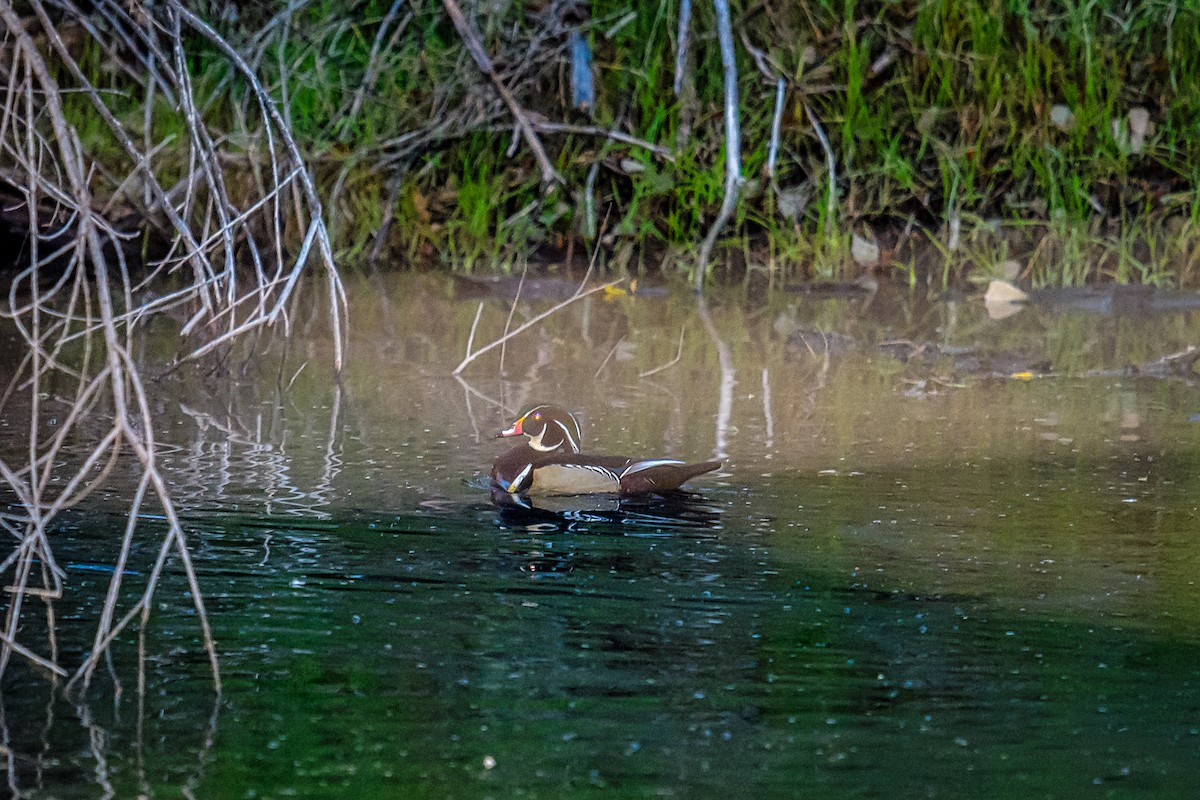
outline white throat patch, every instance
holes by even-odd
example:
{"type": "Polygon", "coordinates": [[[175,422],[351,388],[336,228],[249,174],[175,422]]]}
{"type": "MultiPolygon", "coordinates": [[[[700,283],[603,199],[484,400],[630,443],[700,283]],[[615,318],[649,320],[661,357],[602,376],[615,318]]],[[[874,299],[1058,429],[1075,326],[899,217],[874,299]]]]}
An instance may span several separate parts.
{"type": "Polygon", "coordinates": [[[556,447],[550,447],[543,445],[542,441],[548,429],[548,425],[544,425],[542,430],[536,437],[532,436],[529,437],[529,446],[540,452],[550,452],[559,448],[556,447]]]}

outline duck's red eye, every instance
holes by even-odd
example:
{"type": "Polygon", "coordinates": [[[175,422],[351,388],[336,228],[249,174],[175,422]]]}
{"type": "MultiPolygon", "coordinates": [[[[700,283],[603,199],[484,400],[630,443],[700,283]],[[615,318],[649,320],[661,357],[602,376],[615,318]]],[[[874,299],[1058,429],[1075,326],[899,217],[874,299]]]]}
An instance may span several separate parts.
{"type": "Polygon", "coordinates": [[[540,420],[541,416],[540,412],[538,412],[534,414],[534,420],[540,420]]]}

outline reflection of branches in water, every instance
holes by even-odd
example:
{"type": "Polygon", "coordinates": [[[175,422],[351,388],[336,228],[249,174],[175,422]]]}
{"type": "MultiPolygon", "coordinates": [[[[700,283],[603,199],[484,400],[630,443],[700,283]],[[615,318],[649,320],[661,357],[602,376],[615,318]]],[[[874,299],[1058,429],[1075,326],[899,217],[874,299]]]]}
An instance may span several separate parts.
{"type": "MultiPolygon", "coordinates": [[[[764,446],[768,452],[774,445],[774,419],[771,401],[771,391],[769,375],[769,369],[763,366],[762,373],[762,396],[765,431],[765,439],[764,446]]],[[[769,451],[765,456],[770,457],[769,451]]]]}
{"type": "Polygon", "coordinates": [[[714,458],[722,460],[727,457],[728,434],[729,424],[732,412],[733,390],[736,383],[734,366],[728,343],[721,338],[714,324],[704,296],[700,294],[697,299],[697,313],[717,350],[719,367],[721,373],[719,390],[714,449],[714,458]]]}
{"type": "MultiPolygon", "coordinates": [[[[8,723],[9,711],[5,695],[0,692],[0,766],[6,772],[7,784],[13,798],[30,796],[33,790],[43,789],[43,776],[50,750],[50,733],[54,723],[54,699],[57,680],[53,680],[46,696],[43,723],[40,727],[40,735],[36,741],[14,740],[8,723]]],[[[15,728],[19,734],[33,729],[32,720],[26,715],[13,715],[19,717],[15,728]]]]}
{"type": "MultiPolygon", "coordinates": [[[[19,699],[19,707],[10,710],[11,699],[0,692],[0,770],[6,770],[6,781],[12,797],[40,796],[46,789],[44,782],[48,772],[52,779],[62,780],[63,770],[76,767],[64,758],[51,760],[52,744],[51,734],[56,728],[56,702],[61,700],[58,681],[51,681],[45,688],[44,702],[27,694],[19,699]],[[44,718],[35,727],[35,718],[39,704],[44,718]],[[12,732],[8,721],[11,714],[15,718],[12,732]]],[[[126,735],[108,729],[97,721],[92,706],[79,697],[70,706],[89,744],[79,755],[91,763],[86,772],[104,797],[120,797],[122,783],[128,785],[131,774],[142,797],[155,796],[152,787],[160,784],[163,777],[148,770],[145,756],[148,743],[152,745],[157,741],[154,735],[147,737],[146,724],[163,719],[159,711],[149,707],[146,700],[160,695],[147,691],[144,628],[138,636],[136,719],[132,721],[134,768],[131,773],[124,762],[126,735]],[[117,753],[116,764],[109,760],[112,753],[117,753]]],[[[207,721],[194,745],[182,749],[194,761],[186,762],[178,783],[183,797],[193,797],[199,791],[216,737],[221,701],[220,695],[212,697],[213,705],[207,721]]],[[[121,696],[120,685],[113,671],[114,699],[121,696]]],[[[176,741],[167,753],[181,752],[176,741]]],[[[122,715],[114,708],[118,722],[122,715]]]]}
{"type": "Polygon", "coordinates": [[[812,388],[806,393],[804,401],[805,418],[811,417],[815,412],[819,394],[826,387],[831,366],[831,347],[828,333],[820,332],[823,346],[818,350],[814,348],[806,337],[803,341],[810,355],[817,359],[818,363],[813,372],[812,388]]]}
{"type": "MultiPolygon", "coordinates": [[[[87,732],[90,744],[87,755],[94,761],[92,775],[106,797],[119,797],[113,784],[113,775],[119,775],[122,770],[111,768],[108,762],[109,745],[115,740],[121,741],[94,719],[92,710],[87,703],[79,702],[73,706],[79,722],[87,732]]],[[[137,716],[133,743],[136,756],[136,780],[143,796],[153,796],[153,783],[148,775],[145,761],[146,739],[145,723],[147,719],[146,690],[146,656],[144,636],[139,634],[137,676],[137,716]]],[[[179,791],[185,797],[194,797],[203,779],[205,769],[216,738],[221,700],[219,696],[213,698],[213,707],[195,750],[195,766],[187,770],[186,779],[179,782],[179,791]]]]}
{"type": "MultiPolygon", "coordinates": [[[[343,463],[340,436],[345,389],[335,382],[328,423],[323,432],[324,448],[316,476],[305,481],[295,477],[296,464],[285,448],[291,421],[281,389],[266,403],[251,387],[248,397],[230,397],[221,411],[206,412],[181,403],[179,409],[194,422],[193,441],[175,452],[163,450],[175,478],[173,489],[176,501],[193,507],[207,505],[214,501],[238,502],[247,497],[262,503],[264,516],[295,515],[319,519],[328,519],[335,479],[341,474],[343,463]]],[[[298,414],[315,425],[324,415],[308,416],[302,408],[298,414]]]]}
{"type": "Polygon", "coordinates": [[[686,322],[681,326],[679,342],[676,355],[671,361],[654,368],[639,373],[639,378],[646,378],[665,370],[677,364],[681,360],[683,351],[684,340],[686,329],[686,322]]]}
{"type": "Polygon", "coordinates": [[[477,442],[481,437],[480,427],[476,419],[471,399],[473,395],[493,407],[500,409],[506,415],[518,413],[517,409],[485,394],[478,390],[465,378],[460,373],[453,376],[463,389],[467,414],[477,442]]]}
{"type": "Polygon", "coordinates": [[[338,383],[334,388],[334,397],[330,414],[330,421],[320,477],[312,493],[314,499],[318,505],[327,505],[331,502],[333,490],[332,486],[334,478],[340,473],[343,462],[337,435],[340,423],[340,412],[344,388],[338,383]]]}
{"type": "Polygon", "coordinates": [[[33,0],[24,19],[8,4],[0,5],[0,21],[5,33],[0,60],[0,85],[6,86],[0,111],[0,151],[13,167],[0,186],[21,201],[4,209],[9,220],[24,212],[30,233],[4,309],[27,349],[0,401],[5,418],[28,421],[28,446],[20,457],[0,459],[0,476],[20,509],[0,516],[0,526],[17,540],[0,570],[10,572],[7,614],[0,635],[0,673],[15,653],[60,674],[51,601],[61,596],[66,572],[55,562],[51,540],[53,520],[100,485],[120,460],[131,457],[139,472],[91,652],[74,673],[86,682],[110,643],[135,619],[147,624],[158,580],[172,556],[183,571],[218,688],[219,674],[207,615],[176,504],[162,470],[136,337],[151,321],[169,316],[180,322],[183,335],[204,334],[201,344],[182,354],[181,361],[222,350],[236,338],[275,323],[291,326],[291,301],[301,274],[314,262],[326,269],[336,369],[342,369],[345,301],[315,189],[276,107],[249,65],[219,34],[177,0],[127,7],[111,0],[88,4],[109,26],[96,43],[121,63],[121,77],[145,96],[144,141],[137,143],[118,116],[124,92],[108,93],[94,85],[60,33],[66,29],[99,38],[91,19],[58,5],[52,15],[40,0],[33,0]],[[211,137],[185,68],[184,42],[191,36],[205,40],[224,57],[257,110],[241,109],[262,128],[248,138],[251,148],[266,152],[270,174],[258,182],[260,193],[240,206],[234,199],[221,142],[211,137]],[[153,508],[166,525],[158,551],[132,606],[121,609],[127,562],[144,527],[138,520],[153,508]],[[92,165],[61,97],[67,91],[81,95],[126,178],[111,178],[114,164],[92,165]],[[113,207],[133,206],[124,217],[159,226],[171,243],[163,257],[135,280],[142,232],[110,222],[113,207]],[[44,598],[51,637],[47,652],[18,640],[28,598],[44,598]],[[186,132],[190,158],[182,164],[165,163],[154,140],[155,125],[186,132]],[[294,257],[284,253],[285,230],[297,232],[301,241],[294,257]],[[71,457],[71,442],[92,442],[83,457],[71,457]],[[155,121],[169,112],[178,115],[166,125],[155,121]]]}

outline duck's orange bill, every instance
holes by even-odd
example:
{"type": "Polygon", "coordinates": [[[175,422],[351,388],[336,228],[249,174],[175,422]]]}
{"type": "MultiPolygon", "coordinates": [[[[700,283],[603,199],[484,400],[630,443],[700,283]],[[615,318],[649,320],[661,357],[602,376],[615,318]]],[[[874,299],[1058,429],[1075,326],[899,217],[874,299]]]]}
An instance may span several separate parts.
{"type": "Polygon", "coordinates": [[[495,438],[510,437],[524,434],[522,426],[525,417],[523,417],[514,422],[511,427],[498,433],[495,438]]]}

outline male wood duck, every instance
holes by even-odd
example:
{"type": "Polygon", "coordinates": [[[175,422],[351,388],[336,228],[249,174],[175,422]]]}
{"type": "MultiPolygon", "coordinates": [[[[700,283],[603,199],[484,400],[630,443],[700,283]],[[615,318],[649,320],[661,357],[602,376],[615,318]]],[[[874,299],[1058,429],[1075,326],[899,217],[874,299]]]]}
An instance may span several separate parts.
{"type": "Polygon", "coordinates": [[[717,461],[690,464],[674,459],[645,459],[583,454],[580,450],[582,438],[579,423],[567,410],[551,405],[539,405],[524,414],[496,437],[526,436],[526,440],[495,460],[491,472],[491,486],[511,495],[539,494],[554,495],[613,493],[628,495],[669,492],[696,476],[716,470],[722,463],[717,461]]]}

